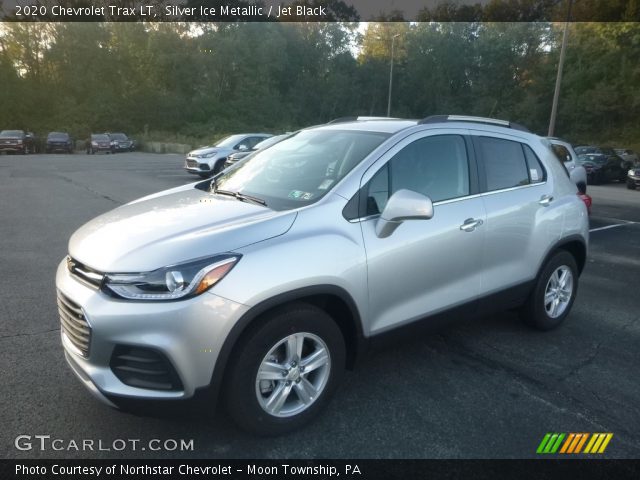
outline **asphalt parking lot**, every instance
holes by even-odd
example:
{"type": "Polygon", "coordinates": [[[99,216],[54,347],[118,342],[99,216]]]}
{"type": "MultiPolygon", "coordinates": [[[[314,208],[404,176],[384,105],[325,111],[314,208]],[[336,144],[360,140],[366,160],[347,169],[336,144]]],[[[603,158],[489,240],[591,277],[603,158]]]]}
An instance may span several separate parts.
{"type": "Polygon", "coordinates": [[[110,458],[133,457],[261,458],[535,458],[535,450],[546,432],[610,432],[615,434],[605,454],[609,458],[640,458],[640,385],[640,301],[640,191],[629,191],[620,183],[589,188],[594,201],[590,252],[574,308],[562,328],[544,334],[528,330],[512,312],[449,327],[440,333],[408,341],[370,354],[356,371],[350,372],[331,404],[316,422],[299,432],[280,438],[258,439],[237,431],[221,413],[209,424],[193,416],[140,416],[115,411],[93,400],[66,365],[60,344],[54,277],[58,262],[66,255],[68,238],[81,224],[99,214],[144,195],[197,180],[182,170],[183,156],[135,153],[112,155],[0,155],[0,375],[2,398],[0,405],[0,456],[7,458],[110,458]],[[66,441],[92,439],[111,446],[114,439],[140,439],[142,445],[150,439],[194,439],[193,451],[154,452],[149,450],[101,451],[18,450],[13,443],[18,435],[46,435],[66,441]]]}

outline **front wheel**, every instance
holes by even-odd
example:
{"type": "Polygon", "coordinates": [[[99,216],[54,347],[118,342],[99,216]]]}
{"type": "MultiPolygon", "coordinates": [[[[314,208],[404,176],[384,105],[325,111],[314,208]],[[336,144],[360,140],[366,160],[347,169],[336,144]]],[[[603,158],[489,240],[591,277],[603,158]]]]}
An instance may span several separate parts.
{"type": "Polygon", "coordinates": [[[313,419],[328,402],[343,374],[345,366],[345,343],[340,329],[327,313],[312,305],[300,303],[275,310],[264,317],[258,327],[252,329],[241,341],[232,360],[225,383],[227,408],[234,421],[243,429],[261,435],[270,436],[283,434],[299,428],[313,419]]]}
{"type": "Polygon", "coordinates": [[[635,190],[636,186],[634,181],[630,179],[627,179],[627,188],[633,190],[635,190]]]}
{"type": "Polygon", "coordinates": [[[547,262],[540,272],[536,280],[535,286],[522,310],[523,320],[531,327],[541,330],[550,330],[559,326],[569,313],[576,296],[578,285],[578,273],[576,261],[569,252],[562,250],[554,254],[547,262]]]}

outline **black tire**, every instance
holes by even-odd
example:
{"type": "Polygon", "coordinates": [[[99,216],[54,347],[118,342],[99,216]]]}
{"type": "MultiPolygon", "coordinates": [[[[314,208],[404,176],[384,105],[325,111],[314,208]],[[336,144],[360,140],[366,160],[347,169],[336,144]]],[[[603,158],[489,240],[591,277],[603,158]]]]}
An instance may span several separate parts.
{"type": "Polygon", "coordinates": [[[635,190],[636,188],[634,181],[627,179],[626,184],[628,189],[635,190]]]}
{"type": "MultiPolygon", "coordinates": [[[[344,339],[340,329],[329,315],[318,307],[303,303],[296,303],[275,310],[265,315],[257,326],[249,330],[241,339],[235,350],[225,377],[224,388],[227,411],[238,426],[247,431],[264,436],[280,435],[298,429],[313,419],[328,402],[343,376],[346,356],[344,339]],[[267,392],[262,392],[262,384],[257,382],[258,371],[261,364],[276,345],[286,338],[296,333],[316,336],[322,341],[329,353],[330,363],[313,371],[298,374],[299,377],[308,376],[293,381],[287,380],[265,380],[267,392]],[[288,384],[291,392],[285,402],[294,402],[294,409],[289,416],[277,416],[268,412],[259,404],[258,395],[267,398],[288,384]],[[317,374],[323,376],[325,380],[318,396],[304,407],[302,398],[297,392],[301,389],[296,384],[304,384],[305,378],[315,383],[320,377],[312,377],[317,374]],[[295,414],[295,403],[304,409],[295,414]]],[[[313,345],[313,339],[304,339],[305,348],[313,345]]],[[[295,362],[287,364],[282,358],[282,365],[289,365],[295,371],[295,362]]],[[[302,359],[298,368],[302,366],[307,350],[303,350],[302,359]]],[[[284,403],[283,409],[290,404],[284,403]]]]}
{"type": "Polygon", "coordinates": [[[224,165],[226,161],[226,158],[225,158],[218,160],[215,164],[213,170],[213,174],[211,175],[216,175],[221,172],[224,168],[224,165]]]}
{"type": "Polygon", "coordinates": [[[539,330],[545,331],[553,329],[559,326],[569,313],[576,297],[578,286],[578,271],[575,259],[570,253],[564,250],[558,250],[546,263],[542,268],[537,277],[534,288],[525,304],[521,310],[521,316],[524,322],[528,325],[539,330]],[[557,272],[556,271],[562,268],[566,268],[571,272],[572,286],[570,295],[568,298],[568,302],[560,314],[556,316],[550,315],[545,304],[545,295],[547,291],[547,287],[551,280],[551,276],[557,272]]]}

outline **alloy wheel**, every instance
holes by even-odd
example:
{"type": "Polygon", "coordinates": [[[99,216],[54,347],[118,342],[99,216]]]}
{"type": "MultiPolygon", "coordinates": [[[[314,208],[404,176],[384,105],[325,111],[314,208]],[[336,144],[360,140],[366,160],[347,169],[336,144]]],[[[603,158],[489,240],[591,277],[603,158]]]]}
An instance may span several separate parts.
{"type": "Polygon", "coordinates": [[[306,410],[318,399],[326,386],[329,378],[331,367],[331,360],[328,347],[320,337],[311,333],[299,332],[288,336],[277,342],[269,351],[262,361],[258,369],[255,385],[255,390],[258,402],[261,408],[270,415],[277,417],[289,417],[297,415],[306,410]]]}

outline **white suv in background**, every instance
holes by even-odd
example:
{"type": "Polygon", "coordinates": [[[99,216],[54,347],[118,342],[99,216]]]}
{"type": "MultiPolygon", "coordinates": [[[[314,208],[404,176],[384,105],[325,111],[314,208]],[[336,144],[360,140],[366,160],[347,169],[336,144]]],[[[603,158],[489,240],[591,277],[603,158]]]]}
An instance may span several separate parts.
{"type": "Polygon", "coordinates": [[[219,141],[213,146],[202,147],[189,152],[186,157],[184,168],[187,172],[198,175],[202,177],[209,177],[220,172],[224,167],[225,162],[232,153],[251,150],[255,145],[268,138],[272,137],[272,134],[260,133],[253,134],[238,134],[229,136],[219,141]]]}
{"type": "Polygon", "coordinates": [[[587,189],[587,174],[585,168],[577,163],[577,155],[570,143],[555,137],[547,137],[556,156],[564,165],[568,172],[572,181],[576,184],[581,193],[586,193],[587,189]]]}

